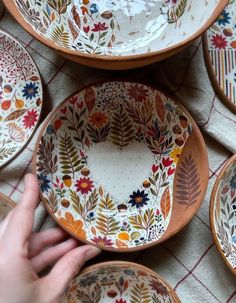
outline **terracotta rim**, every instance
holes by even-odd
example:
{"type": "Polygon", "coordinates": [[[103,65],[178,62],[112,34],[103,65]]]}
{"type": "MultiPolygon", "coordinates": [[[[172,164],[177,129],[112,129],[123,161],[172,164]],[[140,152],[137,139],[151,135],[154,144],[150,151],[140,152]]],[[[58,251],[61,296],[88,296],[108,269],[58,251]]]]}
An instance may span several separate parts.
{"type": "Polygon", "coordinates": [[[215,73],[213,69],[213,67],[211,63],[211,60],[208,49],[208,44],[207,33],[205,33],[202,38],[202,45],[203,49],[204,57],[205,64],[208,72],[209,77],[215,92],[223,103],[232,111],[236,114],[236,105],[233,104],[225,94],[223,90],[220,86],[216,78],[215,73]]]}
{"type": "Polygon", "coordinates": [[[42,113],[43,101],[43,89],[41,76],[37,65],[36,64],[34,60],[26,48],[16,39],[11,35],[5,31],[4,30],[0,30],[0,33],[2,33],[9,37],[22,47],[25,52],[26,52],[33,63],[34,63],[36,71],[38,72],[40,82],[40,86],[42,94],[41,95],[41,103],[40,107],[41,107],[39,114],[38,121],[37,121],[31,134],[28,139],[22,146],[14,156],[13,156],[7,160],[4,164],[0,165],[0,171],[5,167],[12,161],[16,159],[19,155],[26,147],[33,137],[40,123],[42,113]]]}
{"type": "Polygon", "coordinates": [[[175,301],[172,303],[181,303],[181,302],[173,288],[170,286],[168,282],[167,282],[160,276],[155,272],[149,268],[144,266],[137,263],[130,262],[124,261],[106,261],[108,262],[103,262],[93,265],[89,266],[85,268],[80,272],[79,276],[83,274],[91,273],[96,270],[102,267],[107,266],[118,266],[116,267],[122,266],[126,266],[137,269],[137,270],[141,270],[148,273],[149,274],[154,276],[162,282],[168,289],[171,296],[171,300],[172,299],[175,301]]]}
{"type": "Polygon", "coordinates": [[[8,197],[2,193],[0,193],[0,200],[4,202],[9,205],[12,209],[18,205],[8,197]]]}
{"type": "Polygon", "coordinates": [[[4,4],[8,10],[16,20],[24,29],[38,40],[44,44],[55,50],[68,55],[72,55],[78,57],[102,61],[106,62],[113,61],[119,62],[130,61],[138,61],[145,58],[150,58],[155,57],[159,55],[167,54],[169,52],[178,51],[178,49],[186,45],[193,40],[197,38],[211,26],[223,10],[228,3],[228,0],[220,0],[208,21],[194,34],[184,41],[180,42],[173,46],[171,46],[159,51],[155,51],[148,53],[140,54],[136,55],[122,56],[115,56],[93,55],[84,53],[77,51],[70,50],[59,46],[54,43],[48,39],[44,38],[42,35],[38,34],[24,18],[21,14],[17,9],[15,3],[14,5],[14,0],[3,0],[4,4]]]}
{"type": "MultiPolygon", "coordinates": [[[[72,97],[87,88],[87,87],[96,86],[96,85],[111,82],[118,82],[116,81],[135,83],[144,85],[149,87],[149,88],[157,90],[164,94],[168,97],[176,104],[180,107],[187,116],[191,123],[193,128],[196,132],[196,136],[198,140],[204,151],[202,159],[207,165],[206,169],[209,171],[208,156],[206,146],[200,130],[188,111],[186,110],[178,99],[163,91],[151,85],[149,85],[143,82],[135,81],[134,82],[122,79],[124,80],[99,81],[85,86],[77,90],[57,105],[53,110],[48,116],[44,122],[37,139],[34,150],[32,160],[32,170],[33,174],[37,177],[37,172],[36,168],[37,164],[37,153],[38,147],[44,132],[49,122],[58,109],[72,97]]],[[[192,219],[197,212],[201,205],[204,199],[208,184],[208,181],[204,187],[198,200],[201,201],[195,211],[191,217],[184,221],[184,224],[169,234],[169,236],[164,238],[163,235],[160,239],[144,245],[136,247],[119,249],[111,247],[101,247],[87,240],[81,238],[77,236],[76,238],[80,241],[86,244],[96,246],[96,247],[105,251],[122,252],[120,253],[139,251],[152,247],[165,241],[175,235],[187,225],[192,219]]],[[[40,190],[40,198],[44,206],[48,212],[51,216],[61,228],[67,231],[71,236],[75,238],[75,235],[70,231],[57,219],[48,206],[40,190]]]]}
{"type": "Polygon", "coordinates": [[[231,158],[227,160],[220,172],[220,173],[217,178],[213,187],[213,188],[210,200],[210,220],[211,230],[215,244],[218,250],[224,261],[227,265],[233,274],[236,276],[236,270],[234,270],[229,262],[223,252],[217,236],[215,227],[214,222],[214,211],[215,199],[218,187],[219,187],[219,184],[227,169],[231,166],[233,162],[236,162],[236,154],[234,154],[231,158]]]}

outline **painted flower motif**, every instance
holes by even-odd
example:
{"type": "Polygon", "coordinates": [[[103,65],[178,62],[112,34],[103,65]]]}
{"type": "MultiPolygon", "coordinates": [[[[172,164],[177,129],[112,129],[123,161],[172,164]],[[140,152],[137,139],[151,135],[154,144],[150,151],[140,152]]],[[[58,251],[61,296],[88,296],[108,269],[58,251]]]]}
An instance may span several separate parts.
{"type": "Polygon", "coordinates": [[[169,157],[165,158],[163,156],[162,161],[162,163],[164,167],[168,167],[172,165],[173,161],[174,160],[170,160],[169,157]]]}
{"type": "Polygon", "coordinates": [[[170,154],[170,158],[172,159],[174,163],[178,163],[179,159],[180,159],[181,151],[182,149],[178,147],[176,147],[176,148],[172,150],[170,154]]]}
{"type": "Polygon", "coordinates": [[[32,109],[30,112],[30,109],[24,117],[23,120],[23,125],[24,123],[25,128],[29,128],[34,127],[34,126],[38,119],[38,114],[35,109],[32,109]]]}
{"type": "Polygon", "coordinates": [[[91,115],[90,116],[89,120],[91,124],[98,128],[101,128],[107,123],[108,119],[108,118],[105,113],[101,112],[95,112],[91,115]]]}
{"type": "Polygon", "coordinates": [[[92,239],[90,240],[93,242],[97,245],[101,247],[110,246],[114,245],[113,244],[113,242],[105,236],[104,237],[98,236],[99,237],[95,237],[92,239]]]}
{"type": "Polygon", "coordinates": [[[154,290],[158,293],[156,294],[160,294],[162,296],[168,296],[169,294],[168,290],[162,283],[157,280],[152,280],[150,284],[149,284],[152,288],[154,290]]]}
{"type": "Polygon", "coordinates": [[[127,301],[122,299],[118,299],[120,300],[116,300],[115,303],[127,303],[127,301]]]}
{"type": "Polygon", "coordinates": [[[225,48],[228,44],[225,37],[224,37],[221,35],[217,34],[213,36],[212,37],[211,41],[212,43],[215,47],[216,48],[221,49],[225,49],[225,48]]]}
{"type": "Polygon", "coordinates": [[[98,279],[98,277],[94,275],[90,275],[80,280],[79,284],[81,288],[82,287],[83,288],[88,287],[96,283],[98,279]]]}
{"type": "Polygon", "coordinates": [[[48,192],[49,188],[50,190],[50,185],[51,181],[46,177],[48,176],[46,176],[41,173],[42,174],[38,175],[39,184],[42,192],[48,192]]]}
{"type": "Polygon", "coordinates": [[[23,97],[26,97],[26,100],[29,99],[31,100],[32,98],[36,97],[36,96],[38,93],[38,86],[36,86],[36,83],[29,82],[31,83],[27,84],[26,84],[22,91],[23,93],[23,97]]]}
{"type": "Polygon", "coordinates": [[[18,142],[19,142],[19,143],[24,141],[25,137],[25,133],[23,129],[15,124],[16,123],[10,123],[8,124],[9,130],[9,136],[13,141],[18,142]]]}
{"type": "Polygon", "coordinates": [[[131,85],[129,89],[128,87],[128,95],[132,98],[137,102],[142,102],[147,99],[148,94],[148,90],[144,88],[144,86],[137,84],[133,85],[131,85]]]}
{"type": "Polygon", "coordinates": [[[225,9],[221,14],[218,19],[218,21],[217,21],[219,26],[221,25],[225,26],[225,25],[230,23],[230,20],[231,18],[229,14],[225,9]]]}
{"type": "Polygon", "coordinates": [[[147,201],[149,201],[148,194],[145,194],[144,190],[142,191],[138,190],[137,192],[133,192],[132,196],[131,194],[130,196],[131,200],[128,202],[132,204],[132,206],[136,206],[137,210],[138,209],[144,206],[145,205],[147,205],[147,201]]]}
{"type": "Polygon", "coordinates": [[[231,178],[230,182],[230,186],[232,190],[236,190],[236,174],[231,178]]]}
{"type": "Polygon", "coordinates": [[[104,23],[98,22],[100,23],[94,24],[94,28],[92,30],[93,32],[104,31],[108,29],[109,28],[105,25],[105,21],[104,23]]]}
{"type": "Polygon", "coordinates": [[[93,181],[89,178],[83,177],[76,181],[76,185],[75,186],[77,187],[77,191],[79,191],[83,194],[87,194],[92,191],[93,186],[94,188],[93,181]]]}

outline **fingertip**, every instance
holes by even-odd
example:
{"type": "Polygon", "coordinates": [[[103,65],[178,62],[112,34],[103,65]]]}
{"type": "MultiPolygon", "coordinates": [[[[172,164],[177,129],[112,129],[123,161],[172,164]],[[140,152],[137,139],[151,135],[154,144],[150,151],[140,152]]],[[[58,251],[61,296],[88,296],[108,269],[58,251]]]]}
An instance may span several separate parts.
{"type": "Polygon", "coordinates": [[[86,245],[86,250],[85,255],[86,253],[86,259],[88,260],[95,257],[99,254],[101,253],[101,249],[98,248],[94,246],[90,245],[86,245]]]}

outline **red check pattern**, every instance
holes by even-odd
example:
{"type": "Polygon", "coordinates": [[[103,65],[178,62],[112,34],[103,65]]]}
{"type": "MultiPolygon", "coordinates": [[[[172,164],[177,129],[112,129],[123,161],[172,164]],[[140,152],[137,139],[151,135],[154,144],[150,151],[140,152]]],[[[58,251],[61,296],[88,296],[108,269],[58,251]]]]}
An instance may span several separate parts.
{"type": "MultiPolygon", "coordinates": [[[[39,68],[42,77],[44,90],[44,105],[42,117],[42,121],[56,105],[75,90],[87,84],[100,80],[115,78],[122,78],[132,80],[142,80],[155,85],[177,96],[190,111],[198,124],[204,132],[209,154],[210,169],[209,174],[209,187],[204,201],[198,213],[187,227],[176,236],[162,244],[145,251],[132,255],[122,256],[150,267],[164,277],[176,291],[183,303],[231,303],[236,302],[236,280],[227,268],[216,249],[211,235],[209,223],[209,203],[212,187],[223,165],[231,155],[231,152],[236,152],[236,116],[219,101],[212,88],[206,72],[200,39],[193,43],[181,53],[163,62],[141,69],[133,71],[115,72],[96,70],[73,63],[61,57],[38,42],[22,29],[12,18],[0,2],[0,29],[9,33],[20,41],[29,51],[39,68]]],[[[35,143],[40,127],[33,138],[21,154],[5,168],[0,173],[0,190],[18,203],[23,190],[23,183],[24,175],[31,170],[31,160],[35,143]]],[[[45,220],[45,214],[42,208],[36,214],[39,228],[45,220]]],[[[103,258],[114,258],[119,259],[120,255],[103,254],[103,258]]]]}

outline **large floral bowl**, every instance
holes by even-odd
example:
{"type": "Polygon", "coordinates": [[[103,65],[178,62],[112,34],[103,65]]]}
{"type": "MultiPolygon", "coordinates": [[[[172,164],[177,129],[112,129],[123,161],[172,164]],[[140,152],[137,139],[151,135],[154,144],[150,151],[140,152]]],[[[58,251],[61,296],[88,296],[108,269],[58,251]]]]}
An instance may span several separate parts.
{"type": "Polygon", "coordinates": [[[218,19],[206,33],[203,38],[203,47],[205,55],[205,59],[209,75],[216,92],[221,99],[230,109],[236,113],[236,26],[235,22],[236,18],[236,0],[230,0],[227,7],[222,12],[218,19]]]}
{"type": "Polygon", "coordinates": [[[167,58],[183,48],[191,41],[201,35],[215,20],[229,0],[212,0],[208,1],[202,0],[141,0],[137,1],[131,0],[100,1],[96,0],[62,0],[58,1],[52,0],[37,1],[33,0],[4,0],[5,5],[15,18],[25,29],[39,40],[72,60],[94,67],[109,69],[125,69],[139,67],[167,58]]]}
{"type": "Polygon", "coordinates": [[[0,169],[7,165],[11,161],[22,151],[31,138],[39,122],[42,106],[42,85],[40,75],[35,63],[27,51],[15,38],[0,30],[0,169]]]}
{"type": "Polygon", "coordinates": [[[201,204],[208,182],[208,163],[204,142],[196,125],[186,110],[171,98],[154,88],[138,83],[114,81],[93,85],[75,93],[55,109],[44,125],[37,142],[33,164],[41,186],[41,197],[46,207],[55,220],[66,230],[82,241],[110,250],[124,251],[142,249],[168,238],[182,228],[193,216],[201,204]]]}
{"type": "Polygon", "coordinates": [[[236,155],[235,155],[229,159],[223,168],[216,181],[212,192],[210,208],[210,214],[211,226],[212,232],[216,246],[224,260],[233,273],[236,275],[236,155]]]}
{"type": "Polygon", "coordinates": [[[72,281],[67,291],[63,297],[61,303],[126,303],[142,303],[146,302],[161,303],[180,303],[179,299],[174,291],[167,282],[154,272],[147,268],[138,264],[120,261],[114,261],[112,262],[106,262],[88,267],[81,272],[79,276],[72,281]]]}

